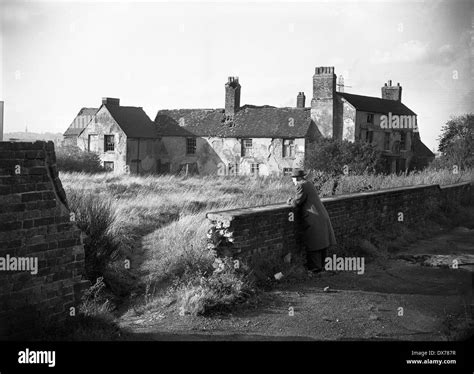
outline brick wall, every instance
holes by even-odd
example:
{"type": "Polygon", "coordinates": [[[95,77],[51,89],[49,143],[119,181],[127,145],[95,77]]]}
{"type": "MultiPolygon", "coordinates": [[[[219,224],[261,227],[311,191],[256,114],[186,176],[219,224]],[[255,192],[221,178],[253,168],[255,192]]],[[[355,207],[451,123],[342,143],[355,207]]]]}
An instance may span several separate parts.
{"type": "Polygon", "coordinates": [[[37,275],[30,271],[17,271],[7,270],[3,261],[3,270],[0,262],[0,338],[28,337],[28,332],[46,321],[60,321],[69,317],[71,307],[76,307],[82,290],[87,284],[82,277],[84,266],[84,250],[80,231],[71,219],[64,191],[58,176],[53,142],[0,142],[0,261],[15,258],[37,259],[37,275]]]}
{"type": "MultiPolygon", "coordinates": [[[[322,200],[330,216],[337,240],[341,242],[355,235],[360,236],[374,227],[379,228],[398,222],[401,212],[403,216],[403,222],[409,225],[415,224],[425,217],[431,210],[444,205],[452,203],[470,204],[474,203],[474,185],[468,182],[442,187],[436,185],[418,186],[390,189],[326,198],[322,200]]],[[[264,206],[215,212],[209,212],[206,217],[213,223],[208,235],[209,240],[208,249],[216,250],[218,256],[231,256],[239,258],[246,258],[256,252],[260,253],[270,251],[272,255],[283,255],[300,250],[300,228],[298,216],[291,207],[285,204],[275,204],[264,206]]]]}

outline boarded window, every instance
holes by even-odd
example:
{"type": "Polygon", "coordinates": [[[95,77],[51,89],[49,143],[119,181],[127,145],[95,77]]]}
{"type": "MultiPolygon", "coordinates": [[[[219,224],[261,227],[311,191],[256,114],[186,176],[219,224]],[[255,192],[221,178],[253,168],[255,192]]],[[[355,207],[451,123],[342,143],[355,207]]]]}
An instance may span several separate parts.
{"type": "Polygon", "coordinates": [[[196,138],[187,138],[186,149],[186,154],[195,154],[196,152],[196,138]]]}
{"type": "Polygon", "coordinates": [[[110,162],[106,161],[104,163],[104,169],[107,171],[114,171],[114,162],[110,162]]]}
{"type": "Polygon", "coordinates": [[[115,146],[114,139],[114,135],[105,135],[104,138],[104,150],[105,152],[110,151],[114,151],[114,144],[115,146]]]}
{"type": "Polygon", "coordinates": [[[252,148],[252,139],[243,139],[242,142],[241,156],[243,157],[252,155],[251,154],[252,148]]]}
{"type": "Polygon", "coordinates": [[[98,152],[98,135],[88,135],[88,151],[93,152],[98,152]]]}
{"type": "Polygon", "coordinates": [[[283,142],[283,152],[282,156],[285,157],[294,157],[295,155],[295,148],[294,139],[284,139],[283,142]]]}

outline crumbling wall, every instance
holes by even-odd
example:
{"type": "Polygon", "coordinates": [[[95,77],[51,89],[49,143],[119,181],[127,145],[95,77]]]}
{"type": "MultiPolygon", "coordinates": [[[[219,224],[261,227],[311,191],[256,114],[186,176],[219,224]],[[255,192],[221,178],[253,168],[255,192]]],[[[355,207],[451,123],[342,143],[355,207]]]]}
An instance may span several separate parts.
{"type": "MultiPolygon", "coordinates": [[[[409,225],[416,225],[438,206],[455,203],[470,204],[474,203],[474,185],[468,182],[442,187],[435,185],[405,187],[340,196],[322,199],[331,219],[337,240],[340,243],[355,236],[360,236],[374,228],[382,229],[399,221],[409,225]]],[[[270,256],[283,256],[290,252],[294,253],[301,251],[301,226],[297,212],[287,204],[275,204],[265,206],[214,212],[206,214],[212,225],[208,235],[208,249],[216,251],[217,256],[230,256],[236,258],[247,258],[255,253],[266,253],[270,256]]]]}
{"type": "Polygon", "coordinates": [[[61,321],[71,317],[71,312],[78,304],[82,288],[88,284],[82,277],[84,269],[84,251],[81,235],[68,208],[66,197],[58,176],[53,142],[0,142],[0,339],[16,337],[28,338],[28,333],[47,321],[61,321]]]}

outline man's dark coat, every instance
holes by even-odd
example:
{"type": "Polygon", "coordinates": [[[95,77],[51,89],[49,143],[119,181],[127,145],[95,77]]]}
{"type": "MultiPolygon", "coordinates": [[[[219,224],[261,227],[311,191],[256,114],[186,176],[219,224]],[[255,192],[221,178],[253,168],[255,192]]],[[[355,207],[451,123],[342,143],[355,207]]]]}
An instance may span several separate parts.
{"type": "Polygon", "coordinates": [[[304,230],[304,242],[307,251],[314,251],[323,249],[336,244],[336,240],[329,216],[319,197],[316,189],[310,181],[302,180],[297,183],[296,190],[296,196],[290,202],[293,207],[299,208],[303,218],[304,230]]]}

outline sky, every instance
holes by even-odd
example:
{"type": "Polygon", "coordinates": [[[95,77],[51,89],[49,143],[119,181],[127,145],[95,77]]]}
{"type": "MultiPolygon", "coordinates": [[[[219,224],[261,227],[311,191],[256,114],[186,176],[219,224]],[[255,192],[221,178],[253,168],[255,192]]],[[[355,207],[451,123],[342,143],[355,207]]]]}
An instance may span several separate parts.
{"type": "Polygon", "coordinates": [[[328,1],[184,2],[130,2],[10,1],[0,0],[0,100],[5,101],[4,132],[26,131],[37,132],[64,132],[82,107],[100,107],[102,97],[118,97],[123,105],[143,107],[152,121],[160,109],[191,108],[224,108],[224,86],[228,76],[238,76],[241,86],[241,104],[295,106],[297,93],[304,90],[308,107],[312,96],[312,77],[316,66],[334,66],[336,74],[344,76],[345,92],[380,97],[382,85],[390,79],[402,86],[402,102],[417,114],[421,138],[430,149],[437,147],[441,128],[451,116],[474,112],[474,1],[328,1]]]}

